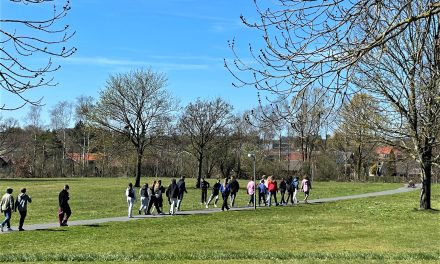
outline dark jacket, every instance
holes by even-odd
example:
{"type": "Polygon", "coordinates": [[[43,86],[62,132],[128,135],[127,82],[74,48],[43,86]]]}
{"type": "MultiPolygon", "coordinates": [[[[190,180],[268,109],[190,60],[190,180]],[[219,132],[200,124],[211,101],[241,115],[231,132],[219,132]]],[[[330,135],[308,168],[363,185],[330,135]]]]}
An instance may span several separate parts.
{"type": "Polygon", "coordinates": [[[215,195],[219,195],[219,191],[221,187],[221,184],[218,182],[216,182],[213,186],[212,191],[212,195],[217,196],[215,195]]]}
{"type": "Polygon", "coordinates": [[[63,189],[59,194],[59,204],[60,208],[69,208],[68,199],[69,201],[69,195],[68,191],[63,189]]]}
{"type": "Polygon", "coordinates": [[[207,181],[203,180],[202,182],[201,180],[200,187],[202,190],[206,190],[208,189],[210,185],[207,181]]]}
{"type": "Polygon", "coordinates": [[[179,189],[179,193],[183,194],[183,192],[187,193],[185,182],[183,179],[180,179],[177,183],[177,185],[179,189]]]}
{"type": "Polygon", "coordinates": [[[230,188],[230,192],[234,194],[238,192],[239,188],[239,184],[237,180],[235,179],[233,179],[229,184],[230,188]]]}
{"type": "Polygon", "coordinates": [[[177,198],[179,195],[179,189],[176,183],[171,183],[167,189],[166,194],[167,192],[167,197],[172,198],[177,198]]]}

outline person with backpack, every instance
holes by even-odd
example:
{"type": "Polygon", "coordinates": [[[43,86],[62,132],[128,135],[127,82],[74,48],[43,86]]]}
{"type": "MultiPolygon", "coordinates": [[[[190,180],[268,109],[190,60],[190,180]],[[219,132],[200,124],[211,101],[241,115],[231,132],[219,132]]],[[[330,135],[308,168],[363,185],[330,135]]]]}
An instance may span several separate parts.
{"type": "Polygon", "coordinates": [[[125,193],[127,198],[128,210],[128,217],[131,218],[132,218],[132,209],[134,204],[136,200],[135,190],[134,189],[132,183],[129,183],[125,193]]]}
{"type": "Polygon", "coordinates": [[[255,183],[252,178],[251,178],[246,187],[247,193],[249,195],[249,199],[248,206],[250,206],[252,204],[254,206],[255,187],[255,183]]]}
{"type": "Polygon", "coordinates": [[[148,205],[149,205],[150,194],[150,190],[147,182],[142,187],[139,192],[140,197],[141,205],[139,209],[139,216],[143,211],[145,215],[146,214],[147,214],[148,205]]]}
{"type": "Polygon", "coordinates": [[[7,187],[6,192],[3,196],[0,203],[0,211],[4,214],[5,218],[1,224],[0,229],[1,233],[5,230],[4,229],[5,224],[7,228],[7,231],[12,231],[10,221],[14,207],[14,199],[12,195],[13,190],[11,187],[7,187]]]}
{"type": "Polygon", "coordinates": [[[261,201],[263,201],[265,207],[266,205],[266,193],[267,191],[266,186],[264,180],[265,179],[261,179],[260,183],[258,185],[258,194],[259,206],[261,206],[261,201]]]}
{"type": "Polygon", "coordinates": [[[236,196],[239,189],[240,188],[238,180],[237,181],[236,177],[232,176],[229,184],[230,188],[230,197],[231,207],[234,207],[235,203],[236,196]]]}
{"type": "Polygon", "coordinates": [[[16,213],[17,209],[20,215],[19,226],[19,231],[24,231],[23,227],[25,219],[27,215],[27,204],[32,202],[32,200],[30,196],[26,193],[26,188],[23,188],[22,187],[21,192],[17,197],[15,204],[15,208],[14,210],[16,213]]]}
{"type": "Polygon", "coordinates": [[[216,183],[214,184],[212,188],[212,192],[209,198],[207,203],[206,204],[206,208],[209,208],[209,205],[213,198],[214,200],[215,198],[214,202],[214,207],[217,207],[217,203],[219,198],[220,187],[221,187],[220,179],[217,179],[216,183]]]}
{"type": "Polygon", "coordinates": [[[285,205],[287,204],[285,200],[285,195],[287,187],[286,182],[284,178],[281,178],[280,184],[279,185],[279,189],[281,197],[280,205],[281,203],[281,205],[285,205]]]}
{"type": "Polygon", "coordinates": [[[166,191],[167,196],[169,200],[170,206],[169,214],[172,215],[174,215],[176,211],[177,203],[177,199],[179,195],[179,189],[176,182],[176,179],[172,179],[170,184],[166,191]]]}
{"type": "Polygon", "coordinates": [[[299,179],[298,177],[294,177],[294,178],[291,185],[292,185],[293,191],[292,205],[293,204],[298,204],[297,193],[298,193],[299,185],[299,179]]]}
{"type": "Polygon", "coordinates": [[[228,180],[226,177],[222,186],[221,184],[220,191],[222,195],[223,200],[222,209],[220,210],[224,211],[225,209],[228,210],[230,209],[228,205],[228,198],[230,194],[231,190],[230,184],[228,184],[228,180]]]}
{"type": "Polygon", "coordinates": [[[291,176],[289,176],[286,181],[286,192],[287,190],[286,206],[289,202],[290,201],[292,205],[293,203],[293,189],[292,182],[293,180],[291,176]]]}
{"type": "Polygon", "coordinates": [[[180,211],[181,209],[181,203],[183,199],[184,195],[184,193],[187,193],[185,182],[185,177],[183,176],[182,175],[180,179],[177,183],[177,185],[179,189],[179,195],[177,205],[177,211],[180,211]]]}
{"type": "Polygon", "coordinates": [[[205,178],[202,178],[200,182],[201,194],[201,203],[202,205],[207,203],[207,191],[210,186],[209,182],[206,181],[205,178]]]}
{"type": "Polygon", "coordinates": [[[309,179],[307,175],[305,175],[301,183],[301,189],[304,193],[304,203],[308,203],[308,199],[311,188],[311,184],[309,179]]]}

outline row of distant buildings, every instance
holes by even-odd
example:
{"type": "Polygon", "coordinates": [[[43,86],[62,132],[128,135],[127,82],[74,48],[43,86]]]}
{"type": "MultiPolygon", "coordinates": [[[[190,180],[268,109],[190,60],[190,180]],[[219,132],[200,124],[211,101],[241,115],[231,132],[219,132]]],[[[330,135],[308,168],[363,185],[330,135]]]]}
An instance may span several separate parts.
{"type": "MultiPolygon", "coordinates": [[[[380,146],[373,149],[372,153],[370,153],[370,157],[367,161],[368,169],[368,176],[372,177],[377,176],[382,176],[392,171],[390,176],[398,176],[408,178],[415,178],[421,175],[421,171],[419,165],[412,159],[405,157],[402,152],[398,148],[390,146],[380,146]]],[[[269,152],[270,159],[277,160],[281,157],[285,164],[283,168],[287,171],[300,171],[303,164],[303,152],[296,150],[290,150],[291,147],[283,144],[280,151],[279,145],[266,145],[269,152]]],[[[352,172],[356,162],[355,160],[353,152],[346,152],[338,150],[332,150],[325,152],[333,158],[336,165],[343,168],[350,167],[352,172]]],[[[313,151],[312,155],[315,159],[324,153],[320,151],[313,151]]]]}

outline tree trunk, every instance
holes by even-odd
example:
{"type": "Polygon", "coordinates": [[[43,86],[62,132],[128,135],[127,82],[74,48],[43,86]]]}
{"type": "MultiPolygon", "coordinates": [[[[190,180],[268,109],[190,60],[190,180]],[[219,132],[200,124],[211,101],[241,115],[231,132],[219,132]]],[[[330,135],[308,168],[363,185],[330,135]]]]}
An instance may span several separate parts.
{"type": "Polygon", "coordinates": [[[135,183],[134,187],[140,187],[141,170],[142,166],[143,150],[139,148],[138,147],[137,154],[137,159],[136,176],[135,183]]]}
{"type": "Polygon", "coordinates": [[[197,177],[196,188],[199,188],[200,187],[200,183],[202,175],[203,161],[203,151],[201,151],[199,152],[198,163],[198,173],[197,177]]]}
{"type": "Polygon", "coordinates": [[[432,165],[432,147],[426,147],[425,150],[422,155],[422,162],[421,166],[422,172],[422,188],[420,196],[420,209],[431,209],[431,187],[432,165]]]}

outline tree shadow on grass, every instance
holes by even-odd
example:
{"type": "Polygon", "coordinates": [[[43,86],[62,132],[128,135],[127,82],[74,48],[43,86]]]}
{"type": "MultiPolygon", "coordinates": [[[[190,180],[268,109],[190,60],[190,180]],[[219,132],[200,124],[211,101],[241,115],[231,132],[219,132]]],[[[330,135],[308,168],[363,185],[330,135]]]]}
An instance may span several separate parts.
{"type": "Polygon", "coordinates": [[[413,211],[416,212],[421,212],[433,214],[440,214],[440,210],[438,209],[426,209],[414,208],[413,211]]]}
{"type": "Polygon", "coordinates": [[[82,179],[68,178],[0,178],[0,183],[1,181],[18,182],[69,182],[78,181],[82,179]]]}
{"type": "Polygon", "coordinates": [[[42,228],[44,229],[37,229],[34,231],[39,231],[54,232],[65,232],[68,230],[62,229],[46,229],[42,228]]]}

